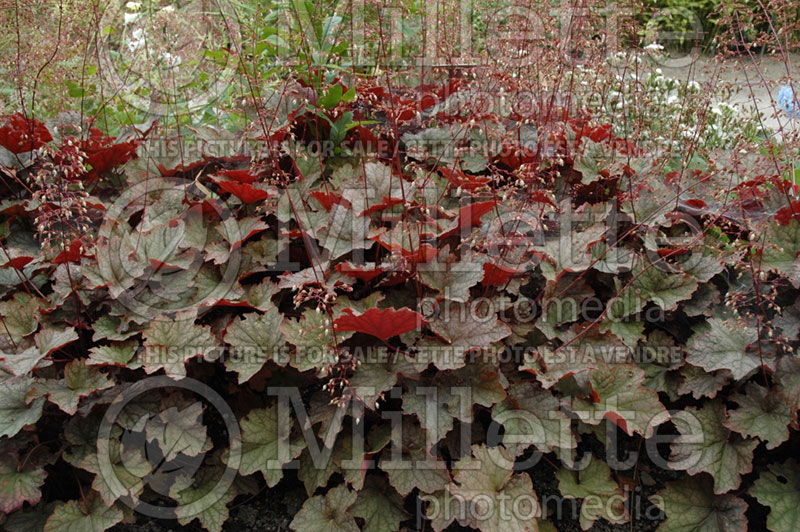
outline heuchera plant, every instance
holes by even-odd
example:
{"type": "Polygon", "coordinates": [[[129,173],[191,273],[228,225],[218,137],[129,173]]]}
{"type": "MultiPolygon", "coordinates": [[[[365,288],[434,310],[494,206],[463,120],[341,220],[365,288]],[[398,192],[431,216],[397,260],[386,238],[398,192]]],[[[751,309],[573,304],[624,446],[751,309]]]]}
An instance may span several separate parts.
{"type": "Polygon", "coordinates": [[[732,185],[726,168],[667,175],[644,152],[592,117],[558,108],[539,111],[523,139],[520,115],[471,117],[446,105],[471,86],[455,79],[444,86],[401,92],[377,84],[335,85],[314,103],[299,104],[263,134],[239,140],[251,148],[232,155],[175,160],[154,149],[169,142],[157,126],[116,140],[93,128],[83,137],[63,137],[23,115],[4,116],[0,130],[3,200],[0,204],[0,343],[0,502],[6,530],[97,531],[135,520],[135,512],[221,531],[233,501],[284,485],[303,484],[307,497],[290,524],[297,532],[392,532],[411,527],[440,531],[460,525],[486,532],[557,530],[569,500],[584,531],[601,521],[662,531],[746,532],[755,503],[765,509],[767,530],[788,532],[800,529],[800,465],[788,452],[798,445],[800,310],[800,221],[797,201],[781,176],[758,175],[732,185]]]}

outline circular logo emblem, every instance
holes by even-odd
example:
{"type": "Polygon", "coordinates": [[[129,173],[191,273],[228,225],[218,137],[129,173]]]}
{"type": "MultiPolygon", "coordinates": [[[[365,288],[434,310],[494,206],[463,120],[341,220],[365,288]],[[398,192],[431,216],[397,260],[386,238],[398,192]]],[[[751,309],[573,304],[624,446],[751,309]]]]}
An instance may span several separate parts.
{"type": "Polygon", "coordinates": [[[111,0],[103,12],[98,39],[98,48],[102,77],[122,99],[139,109],[161,117],[179,110],[192,112],[216,101],[229,86],[237,67],[235,43],[240,42],[238,19],[232,5],[225,0],[164,1],[144,0],[133,1],[111,0]]]}
{"type": "Polygon", "coordinates": [[[240,233],[239,226],[227,207],[219,199],[214,202],[193,198],[188,186],[163,180],[147,180],[122,192],[117,200],[107,211],[99,232],[97,257],[100,274],[115,301],[129,311],[148,320],[154,320],[166,314],[173,315],[226,297],[237,278],[241,258],[240,233]],[[208,253],[213,253],[213,260],[208,259],[208,253]]]}
{"type": "Polygon", "coordinates": [[[115,397],[102,419],[98,432],[98,473],[106,488],[105,498],[119,500],[141,514],[160,519],[190,519],[211,507],[229,495],[241,461],[241,432],[235,415],[220,395],[205,384],[190,378],[175,381],[166,376],[157,376],[136,382],[115,397]],[[223,466],[220,453],[217,467],[208,464],[213,443],[207,427],[225,426],[228,441],[223,466]],[[140,500],[145,488],[154,493],[179,502],[164,506],[140,500]]]}

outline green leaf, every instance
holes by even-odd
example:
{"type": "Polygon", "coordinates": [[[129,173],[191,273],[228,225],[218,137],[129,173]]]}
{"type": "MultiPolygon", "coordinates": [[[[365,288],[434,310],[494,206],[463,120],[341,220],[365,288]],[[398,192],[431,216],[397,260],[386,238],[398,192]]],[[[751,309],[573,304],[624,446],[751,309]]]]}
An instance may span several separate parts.
{"type": "Polygon", "coordinates": [[[35,507],[18,511],[8,516],[7,520],[3,524],[4,529],[10,532],[42,532],[47,521],[54,509],[61,501],[56,501],[46,503],[41,503],[35,507]]]}
{"type": "Polygon", "coordinates": [[[469,289],[477,284],[482,280],[484,274],[481,263],[473,260],[459,261],[454,256],[449,254],[449,247],[445,247],[434,260],[420,264],[417,267],[422,283],[435,290],[445,299],[463,303],[469,299],[469,289]]]}
{"type": "Polygon", "coordinates": [[[456,503],[468,507],[454,510],[460,525],[475,528],[483,532],[538,532],[537,517],[542,515],[533,489],[530,476],[526,474],[513,474],[514,461],[502,446],[490,448],[483,445],[472,445],[472,455],[459,460],[454,467],[454,478],[448,489],[455,498],[456,503]]]}
{"type": "Polygon", "coordinates": [[[715,400],[706,404],[700,409],[690,407],[674,414],[672,420],[680,434],[672,443],[671,468],[679,470],[685,470],[693,476],[701,472],[708,472],[714,478],[714,493],[724,493],[738,487],[740,483],[740,476],[752,470],[753,451],[757,445],[758,441],[744,438],[724,427],[725,408],[721,401],[715,400]]]}
{"type": "Polygon", "coordinates": [[[175,511],[178,521],[184,525],[188,525],[195,517],[208,532],[221,532],[224,522],[228,519],[229,513],[227,505],[236,497],[236,490],[234,486],[219,482],[222,472],[220,468],[204,467],[193,477],[178,475],[170,489],[169,494],[179,505],[175,511]]]}
{"type": "Polygon", "coordinates": [[[413,489],[417,488],[424,493],[433,493],[442,489],[447,485],[450,479],[448,471],[444,462],[432,456],[428,451],[432,445],[422,428],[410,421],[409,417],[404,417],[402,426],[398,425],[395,429],[402,427],[402,442],[399,447],[394,437],[390,449],[382,453],[379,467],[388,474],[390,484],[403,496],[408,495],[413,489]]]}
{"type": "Polygon", "coordinates": [[[271,360],[282,366],[286,364],[285,353],[279,350],[283,345],[284,340],[279,328],[283,316],[278,312],[269,312],[264,314],[252,313],[237,318],[225,329],[223,340],[231,346],[224,365],[228,371],[234,371],[238,373],[238,380],[240,384],[246,382],[259,371],[267,360],[271,360]]]}
{"type": "Polygon", "coordinates": [[[724,321],[718,318],[712,318],[708,320],[709,329],[694,334],[688,343],[686,360],[691,364],[701,367],[709,372],[721,369],[726,369],[732,372],[734,379],[741,380],[761,365],[761,360],[758,353],[747,349],[749,345],[757,341],[757,330],[742,323],[735,323],[731,321],[724,321]]]}
{"type": "Polygon", "coordinates": [[[119,498],[123,496],[129,496],[138,497],[144,489],[144,478],[153,471],[153,467],[144,456],[143,450],[137,446],[125,446],[117,439],[110,440],[98,440],[94,448],[94,453],[89,454],[79,463],[79,467],[95,475],[91,486],[100,496],[106,504],[110,506],[119,498]],[[110,471],[104,467],[107,463],[111,466],[110,471]]]}
{"type": "Polygon", "coordinates": [[[573,400],[572,410],[583,422],[595,426],[605,419],[613,422],[629,435],[637,433],[648,439],[654,432],[654,428],[669,419],[669,414],[658,398],[657,393],[642,386],[644,379],[644,371],[634,364],[622,364],[608,365],[602,362],[597,369],[591,371],[589,379],[595,397],[593,401],[577,398],[573,400]]]}
{"type": "Polygon", "coordinates": [[[332,489],[326,494],[313,497],[307,500],[291,522],[289,527],[298,532],[361,532],[353,516],[347,510],[356,502],[357,494],[341,484],[332,489]]]}
{"type": "Polygon", "coordinates": [[[301,438],[293,434],[292,420],[288,418],[280,421],[278,415],[278,404],[268,408],[252,410],[240,423],[242,431],[242,453],[239,474],[246,476],[258,471],[262,472],[269,488],[273,486],[283,477],[282,467],[297,457],[301,452],[305,445],[301,438]]]}
{"type": "Polygon", "coordinates": [[[133,340],[122,342],[113,342],[108,345],[96,346],[91,349],[87,364],[91,365],[106,366],[118,366],[132,369],[136,369],[141,366],[141,362],[133,359],[138,349],[139,342],[133,340]]]}
{"type": "Polygon", "coordinates": [[[621,524],[629,521],[630,517],[625,507],[625,498],[622,490],[612,478],[610,468],[605,462],[593,457],[588,466],[578,471],[572,471],[564,466],[556,472],[559,490],[564,497],[575,499],[586,499],[581,507],[580,522],[582,530],[589,530],[598,518],[603,518],[613,524],[621,524]]]}
{"type": "Polygon", "coordinates": [[[756,437],[765,442],[767,449],[774,449],[789,438],[789,426],[796,420],[796,410],[785,395],[775,390],[770,390],[754,383],[748,383],[745,389],[746,395],[737,394],[730,399],[739,405],[737,409],[728,411],[728,418],[723,422],[726,427],[748,437],[756,437]]]}
{"type": "Polygon", "coordinates": [[[185,362],[190,359],[199,356],[209,359],[216,355],[217,344],[209,328],[205,326],[195,325],[192,319],[182,316],[174,321],[162,319],[153,321],[148,329],[144,330],[145,349],[142,354],[144,370],[149,374],[164,368],[166,375],[181,378],[186,376],[185,362]]]}
{"type": "Polygon", "coordinates": [[[712,488],[712,483],[707,476],[703,475],[669,483],[650,500],[665,512],[666,520],[658,527],[657,532],[747,532],[748,525],[745,513],[747,505],[743,500],[733,495],[716,495],[712,488]]]}
{"type": "Polygon", "coordinates": [[[349,511],[353,516],[363,518],[365,522],[362,532],[397,532],[400,528],[400,523],[409,517],[403,506],[403,498],[381,477],[371,474],[366,480],[364,489],[359,491],[357,499],[349,511]]]}
{"type": "Polygon", "coordinates": [[[52,514],[48,519],[43,532],[103,532],[123,520],[123,512],[114,505],[107,506],[97,494],[91,492],[84,502],[69,501],[56,507],[52,514]]]}
{"type": "Polygon", "coordinates": [[[358,366],[350,380],[350,385],[348,392],[360,400],[370,409],[375,409],[375,403],[384,392],[391,389],[397,383],[398,375],[404,375],[411,378],[416,378],[418,373],[408,355],[402,353],[377,350],[374,357],[365,352],[357,356],[358,366]]]}
{"type": "Polygon", "coordinates": [[[35,505],[39,503],[42,495],[40,489],[47,475],[43,468],[38,468],[31,464],[26,464],[20,470],[19,457],[6,455],[0,461],[0,512],[8,514],[22,507],[25,502],[35,505]]]}
{"type": "MultiPolygon", "coordinates": [[[[302,372],[314,369],[318,376],[325,376],[327,366],[338,360],[333,338],[333,328],[329,321],[327,313],[319,312],[313,309],[306,309],[299,320],[287,318],[281,322],[280,329],[286,341],[296,347],[289,364],[302,372]]],[[[340,343],[355,333],[351,331],[337,333],[336,338],[340,343]]]]}
{"type": "Polygon", "coordinates": [[[41,416],[45,398],[38,398],[28,402],[27,395],[34,382],[32,378],[18,377],[0,381],[0,436],[15,436],[24,426],[37,422],[41,416]]]}
{"type": "Polygon", "coordinates": [[[699,286],[698,281],[686,274],[670,271],[668,266],[661,261],[654,263],[640,259],[633,271],[634,278],[630,287],[637,296],[647,301],[652,301],[664,310],[668,311],[676,309],[679,302],[689,299],[699,286]]]}
{"type": "Polygon", "coordinates": [[[448,363],[443,363],[438,369],[456,369],[464,366],[463,353],[472,349],[486,349],[495,343],[512,334],[509,326],[497,319],[496,315],[482,315],[475,304],[464,304],[444,301],[440,307],[437,317],[430,322],[430,328],[439,337],[453,347],[452,353],[453,357],[448,363]]]}
{"type": "Polygon", "coordinates": [[[171,407],[148,419],[145,429],[148,442],[157,441],[166,461],[172,461],[180,454],[192,457],[209,450],[212,442],[208,439],[206,426],[202,422],[203,404],[198,401],[181,410],[176,406],[171,407]]]}
{"type": "Polygon", "coordinates": [[[115,382],[95,368],[87,365],[87,359],[76,359],[67,364],[64,369],[64,379],[58,380],[39,380],[33,387],[31,393],[32,397],[48,396],[49,400],[58,406],[66,413],[73,415],[77,412],[79,402],[82,397],[86,397],[97,391],[113,387],[115,382]]]}
{"type": "Polygon", "coordinates": [[[40,307],[40,301],[23,292],[18,292],[9,300],[0,302],[0,316],[2,316],[2,323],[0,323],[0,334],[10,334],[14,342],[17,343],[25,336],[32,334],[38,327],[39,323],[38,319],[40,307]]]}
{"type": "Polygon", "coordinates": [[[789,278],[796,287],[800,284],[800,262],[797,257],[797,253],[800,248],[800,223],[796,218],[792,218],[789,223],[785,225],[774,223],[767,226],[766,230],[765,243],[761,256],[761,269],[778,272],[789,278]]]}
{"type": "Polygon", "coordinates": [[[370,220],[367,216],[359,216],[356,212],[339,204],[335,204],[331,209],[328,218],[328,224],[315,232],[314,236],[318,239],[322,247],[330,253],[329,260],[335,260],[357,249],[368,249],[373,246],[374,241],[368,239],[370,220]]]}
{"type": "Polygon", "coordinates": [[[515,458],[532,445],[545,454],[555,449],[571,449],[576,447],[575,439],[570,428],[570,421],[560,407],[560,402],[551,392],[542,389],[532,383],[523,382],[515,384],[507,389],[508,397],[492,408],[492,419],[504,426],[503,444],[515,458]]]}
{"type": "Polygon", "coordinates": [[[767,528],[773,532],[795,532],[800,529],[800,507],[798,503],[800,499],[800,464],[793,458],[781,465],[769,465],[770,471],[762,473],[748,492],[757,499],[759,503],[771,509],[767,518],[767,528]]]}

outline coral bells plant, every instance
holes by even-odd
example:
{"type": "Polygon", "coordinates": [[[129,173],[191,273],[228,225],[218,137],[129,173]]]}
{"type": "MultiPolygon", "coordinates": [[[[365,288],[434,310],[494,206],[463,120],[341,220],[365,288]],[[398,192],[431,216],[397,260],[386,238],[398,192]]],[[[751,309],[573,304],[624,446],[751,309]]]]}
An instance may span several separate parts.
{"type": "MultiPolygon", "coordinates": [[[[79,140],[46,141],[23,167],[4,169],[20,183],[3,205],[2,404],[3,464],[0,497],[9,531],[37,523],[47,531],[105,529],[147,518],[168,519],[221,531],[235,502],[297,485],[307,497],[290,521],[293,530],[397,530],[418,526],[439,531],[459,526],[488,531],[558,529],[569,521],[586,530],[609,525],[668,531],[708,526],[710,530],[792,530],[800,471],[787,452],[797,444],[797,268],[800,228],[789,186],[780,176],[757,175],[728,190],[726,170],[700,171],[682,179],[664,172],[644,153],[587,115],[553,117],[546,137],[522,144],[502,131],[516,124],[498,117],[491,129],[443,109],[468,83],[442,93],[436,126],[421,127],[417,117],[363,115],[372,127],[351,128],[338,143],[350,152],[313,153],[314,142],[329,143],[326,127],[307,138],[308,112],[289,119],[255,155],[206,156],[174,166],[157,152],[159,129],[137,142],[133,153],[108,139],[102,145],[121,157],[112,164],[93,163],[79,140]],[[397,155],[355,150],[379,138],[397,155]]],[[[371,94],[376,107],[390,107],[398,96],[375,85],[357,85],[355,94],[371,94]]],[[[356,99],[329,104],[334,117],[358,108],[356,99]]]]}

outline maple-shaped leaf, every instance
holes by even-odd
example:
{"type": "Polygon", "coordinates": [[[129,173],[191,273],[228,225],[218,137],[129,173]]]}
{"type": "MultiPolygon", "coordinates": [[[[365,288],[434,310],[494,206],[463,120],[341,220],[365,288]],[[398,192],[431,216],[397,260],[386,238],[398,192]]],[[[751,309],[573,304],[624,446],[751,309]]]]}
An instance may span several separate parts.
{"type": "Polygon", "coordinates": [[[97,391],[112,387],[116,383],[96,368],[87,365],[87,359],[76,359],[67,364],[64,369],[64,378],[60,380],[40,380],[32,388],[30,397],[41,397],[46,395],[50,401],[57,405],[66,413],[73,415],[77,412],[78,404],[82,397],[86,397],[97,391]]]}
{"type": "Polygon", "coordinates": [[[686,364],[679,370],[681,381],[678,386],[678,393],[681,395],[687,395],[691,394],[694,398],[699,399],[703,397],[714,398],[720,390],[732,380],[732,376],[730,370],[720,370],[712,372],[708,372],[699,367],[686,364]]]}
{"type": "Polygon", "coordinates": [[[230,244],[233,249],[239,248],[245,241],[269,228],[269,226],[259,218],[254,217],[236,219],[236,226],[233,227],[228,224],[221,224],[217,226],[217,230],[224,239],[230,244]]]}
{"type": "Polygon", "coordinates": [[[658,528],[656,532],[747,532],[748,526],[746,515],[747,505],[742,499],[730,494],[717,495],[712,488],[712,481],[706,474],[669,483],[650,500],[665,512],[667,518],[658,528]]]}
{"type": "Polygon", "coordinates": [[[93,322],[92,327],[94,331],[92,338],[93,343],[105,339],[112,341],[123,341],[128,339],[142,331],[143,327],[128,322],[124,322],[120,317],[105,315],[99,317],[93,322]]]}
{"type": "Polygon", "coordinates": [[[187,525],[196,518],[208,532],[221,532],[223,525],[228,518],[229,514],[227,505],[236,497],[236,490],[234,486],[219,480],[222,475],[221,468],[204,467],[194,476],[181,475],[177,476],[169,491],[170,496],[178,503],[175,513],[179,523],[187,525]]]}
{"type": "Polygon", "coordinates": [[[513,385],[507,389],[508,397],[492,408],[492,419],[504,426],[503,445],[515,458],[532,445],[542,452],[550,452],[555,449],[571,449],[576,447],[575,438],[570,428],[570,421],[561,409],[560,401],[548,391],[528,382],[521,382],[513,385]]]}
{"type": "Polygon", "coordinates": [[[669,414],[658,398],[657,393],[642,386],[645,376],[644,371],[634,364],[618,364],[610,365],[601,362],[588,376],[594,400],[575,398],[570,409],[585,423],[595,426],[605,419],[614,423],[628,435],[640,434],[647,438],[653,434],[655,427],[669,420],[669,414]]]}
{"type": "Polygon", "coordinates": [[[143,479],[153,472],[153,466],[144,455],[144,450],[135,445],[125,445],[117,439],[105,440],[97,438],[93,451],[85,457],[78,463],[78,467],[96,475],[91,486],[100,496],[106,504],[110,506],[122,496],[137,497],[144,491],[145,483],[143,479]]]}
{"type": "Polygon", "coordinates": [[[408,495],[413,489],[417,488],[424,493],[433,493],[442,489],[448,484],[450,477],[445,463],[431,455],[428,450],[432,445],[423,429],[412,421],[410,417],[404,417],[401,425],[394,428],[401,429],[402,433],[392,440],[390,448],[383,451],[379,464],[380,469],[386,472],[393,487],[403,496],[408,495]]]}
{"type": "Polygon", "coordinates": [[[513,468],[514,461],[503,447],[490,448],[483,445],[472,445],[472,455],[459,460],[454,467],[454,478],[448,489],[459,505],[466,505],[466,508],[448,509],[454,512],[461,525],[475,528],[483,532],[538,532],[537,518],[542,514],[533,488],[530,476],[524,473],[514,475],[513,468]],[[513,511],[509,505],[513,500],[513,511]]]}
{"type": "Polygon", "coordinates": [[[354,518],[348,511],[355,502],[358,495],[342,484],[333,488],[324,495],[315,496],[305,501],[303,505],[290,524],[291,528],[298,532],[361,532],[354,518]]]}
{"type": "Polygon", "coordinates": [[[442,166],[437,169],[442,175],[452,186],[466,190],[473,190],[481,187],[491,182],[491,178],[486,176],[477,176],[469,175],[458,169],[452,169],[442,166]]]}
{"type": "Polygon", "coordinates": [[[357,368],[350,380],[350,385],[347,392],[364,403],[369,409],[377,409],[376,402],[385,392],[396,385],[399,374],[411,378],[418,378],[418,372],[409,356],[403,353],[377,350],[374,357],[370,356],[370,352],[357,354],[357,368]]]}
{"type": "Polygon", "coordinates": [[[39,148],[45,143],[53,140],[52,136],[44,123],[33,118],[29,118],[21,113],[17,113],[12,115],[5,115],[0,118],[0,145],[9,151],[13,154],[18,154],[35,150],[39,148]]]}
{"type": "Polygon", "coordinates": [[[359,215],[363,214],[368,210],[375,210],[412,196],[412,185],[402,177],[393,173],[390,166],[376,162],[369,162],[364,165],[364,172],[342,183],[342,197],[350,203],[354,212],[359,215]]]}
{"type": "Polygon", "coordinates": [[[33,378],[21,377],[16,377],[3,380],[0,384],[0,436],[6,436],[13,437],[26,425],[34,423],[41,417],[43,405],[45,401],[44,397],[28,402],[27,395],[34,383],[33,378]]]}
{"type": "MultiPolygon", "coordinates": [[[[757,341],[758,335],[756,329],[745,324],[722,320],[718,318],[710,318],[707,323],[708,327],[695,333],[688,342],[686,360],[691,364],[701,367],[709,372],[716,370],[725,369],[731,372],[736,380],[744,379],[751,372],[761,366],[762,360],[757,350],[748,350],[748,346],[757,341]]],[[[769,362],[765,357],[764,362],[769,362]]]]}
{"type": "Polygon", "coordinates": [[[588,465],[576,472],[564,467],[555,472],[559,490],[565,498],[578,499],[590,499],[589,503],[582,504],[580,514],[580,525],[583,530],[590,530],[597,519],[602,518],[613,524],[621,524],[629,521],[630,517],[625,507],[625,496],[622,490],[612,477],[610,468],[605,462],[593,457],[588,465]]]}
{"type": "MultiPolygon", "coordinates": [[[[299,320],[287,318],[281,322],[280,329],[286,341],[295,346],[296,350],[292,355],[290,365],[302,372],[314,369],[319,376],[324,376],[328,365],[334,363],[338,360],[334,344],[333,329],[327,314],[310,309],[306,309],[299,320]]],[[[352,331],[338,331],[335,339],[341,342],[353,335],[352,331]]]]}
{"type": "Polygon", "coordinates": [[[126,163],[136,157],[136,149],[140,143],[139,139],[114,143],[117,137],[105,136],[99,128],[91,127],[87,137],[79,141],[80,148],[86,155],[86,162],[92,168],[87,177],[93,180],[102,174],[126,163]]]}
{"type": "MultiPolygon", "coordinates": [[[[337,436],[333,432],[337,427],[329,427],[326,422],[330,422],[332,418],[341,418],[342,407],[338,405],[331,405],[336,412],[323,421],[319,430],[319,436],[324,445],[320,447],[316,457],[312,455],[311,449],[307,447],[300,456],[299,462],[298,477],[303,483],[309,496],[313,495],[317,488],[327,484],[331,476],[337,473],[341,474],[347,483],[357,490],[362,488],[367,470],[373,466],[372,457],[386,443],[380,442],[375,447],[370,444],[365,446],[359,436],[354,437],[351,429],[346,428],[337,436]]],[[[319,412],[325,408],[312,400],[311,413],[315,411],[319,412]]],[[[313,425],[317,422],[310,416],[313,425]]]]}
{"type": "Polygon", "coordinates": [[[146,436],[148,441],[156,441],[164,456],[164,460],[168,462],[174,460],[180,453],[189,456],[195,456],[210,449],[211,443],[208,438],[206,426],[202,422],[203,403],[197,401],[182,410],[174,406],[162,411],[158,415],[148,419],[145,428],[146,436]]]}
{"type": "Polygon", "coordinates": [[[463,394],[451,393],[450,386],[436,386],[435,383],[421,381],[409,383],[409,388],[403,395],[402,409],[405,414],[416,416],[422,426],[428,432],[430,444],[434,445],[442,439],[454,427],[454,419],[459,416],[461,410],[466,410],[471,418],[472,405],[462,405],[465,398],[463,394]]]}
{"type": "Polygon", "coordinates": [[[41,503],[34,507],[20,510],[8,516],[3,525],[4,529],[10,532],[43,532],[47,520],[57,505],[62,504],[61,500],[55,500],[47,503],[41,503]]]}
{"type": "Polygon", "coordinates": [[[745,389],[745,395],[739,394],[735,395],[730,399],[738,405],[737,409],[728,411],[728,418],[724,420],[724,426],[747,437],[756,437],[765,442],[767,449],[774,449],[789,438],[789,425],[795,421],[797,411],[787,396],[776,390],[770,390],[754,383],[748,383],[745,389]]]}
{"type": "Polygon", "coordinates": [[[238,380],[240,384],[246,382],[256,374],[269,359],[282,366],[286,364],[285,353],[278,351],[283,345],[284,340],[279,328],[282,318],[280,312],[268,312],[264,314],[251,313],[242,317],[238,317],[224,330],[223,339],[231,348],[225,361],[226,370],[238,372],[238,380]]]}
{"type": "Polygon", "coordinates": [[[800,282],[800,262],[796,254],[800,248],[800,220],[794,218],[786,225],[772,223],[766,227],[765,244],[761,253],[761,268],[779,272],[791,280],[796,288],[800,282]]]}
{"type": "Polygon", "coordinates": [[[24,337],[35,332],[39,324],[38,320],[41,301],[23,292],[18,292],[11,299],[0,302],[0,314],[3,320],[3,325],[0,329],[0,333],[9,334],[16,344],[24,337]]]}
{"type": "MultiPolygon", "coordinates": [[[[440,307],[438,313],[430,324],[431,330],[440,338],[455,348],[454,354],[460,357],[464,352],[474,349],[487,349],[495,342],[502,340],[511,334],[511,329],[494,314],[483,315],[479,308],[474,304],[470,304],[445,301],[440,307]]],[[[463,366],[463,360],[458,358],[450,369],[463,366]]]]}
{"type": "Polygon", "coordinates": [[[40,489],[47,475],[46,471],[32,463],[23,463],[15,451],[3,455],[0,461],[0,511],[6,515],[22,507],[25,502],[35,505],[39,504],[42,494],[40,489]]]}
{"type": "Polygon", "coordinates": [[[74,341],[79,339],[74,327],[67,327],[62,329],[47,327],[43,327],[34,337],[35,342],[40,352],[46,356],[74,341]]]}
{"type": "Polygon", "coordinates": [[[109,345],[97,346],[90,349],[90,354],[86,364],[101,366],[117,366],[132,369],[136,369],[141,366],[141,362],[137,360],[133,360],[137,352],[139,346],[139,342],[133,340],[122,342],[113,342],[109,345]]]}
{"type": "Polygon", "coordinates": [[[800,408],[800,358],[788,356],[780,359],[777,365],[776,372],[777,390],[785,395],[796,410],[800,408]]]}
{"type": "Polygon", "coordinates": [[[247,204],[263,201],[270,197],[271,195],[268,191],[251,184],[243,183],[232,181],[217,180],[215,181],[222,191],[229,193],[235,196],[244,203],[247,204]]]}
{"type": "Polygon", "coordinates": [[[591,251],[591,247],[603,237],[607,229],[604,225],[593,225],[581,231],[570,230],[569,224],[562,224],[557,238],[553,239],[548,238],[543,246],[537,246],[533,248],[545,254],[545,258],[540,264],[543,274],[548,281],[555,281],[561,272],[581,272],[586,270],[592,265],[593,259],[591,251]]]}
{"type": "Polygon", "coordinates": [[[341,205],[334,205],[330,211],[328,223],[323,227],[315,232],[315,236],[319,241],[322,247],[330,253],[329,260],[335,260],[357,249],[368,249],[375,243],[367,238],[371,221],[368,217],[358,215],[353,211],[341,205]]]}
{"type": "Polygon", "coordinates": [[[400,528],[400,523],[409,517],[403,506],[403,499],[383,478],[376,475],[371,475],[366,478],[364,489],[360,490],[356,501],[350,509],[350,513],[354,516],[364,519],[364,525],[361,532],[397,532],[400,528]]]}
{"type": "Polygon", "coordinates": [[[642,345],[644,355],[636,361],[638,366],[645,371],[645,386],[650,389],[667,394],[672,401],[676,400],[679,394],[678,389],[680,382],[680,375],[678,370],[683,364],[682,350],[676,346],[674,339],[661,329],[657,329],[648,335],[647,339],[642,345]]]}
{"type": "Polygon", "coordinates": [[[453,221],[438,237],[443,239],[458,233],[464,236],[469,234],[474,230],[481,227],[481,219],[487,214],[493,211],[498,203],[495,201],[486,201],[482,202],[477,202],[465,205],[460,208],[456,217],[453,221]]]}
{"type": "Polygon", "coordinates": [[[386,271],[383,267],[372,265],[355,265],[348,261],[337,264],[335,267],[337,271],[350,277],[368,282],[378,277],[386,271]]]}
{"type": "Polygon", "coordinates": [[[773,464],[768,466],[770,471],[761,473],[748,493],[757,499],[759,503],[770,508],[767,518],[767,528],[772,532],[794,532],[800,529],[800,507],[798,503],[800,499],[800,465],[796,459],[791,459],[781,465],[773,464]]]}
{"type": "Polygon", "coordinates": [[[149,374],[163,368],[168,376],[181,378],[186,376],[185,361],[198,356],[202,356],[207,359],[214,356],[218,346],[208,327],[196,325],[191,319],[180,319],[176,317],[176,321],[169,321],[164,319],[153,321],[147,330],[143,331],[145,351],[141,354],[144,370],[149,374]]]}
{"type": "Polygon", "coordinates": [[[278,414],[278,404],[268,408],[252,410],[240,423],[242,431],[242,453],[239,473],[246,476],[258,471],[262,472],[269,488],[273,486],[283,477],[282,467],[297,457],[301,452],[305,445],[301,438],[295,434],[291,418],[279,419],[278,414]]]}
{"type": "Polygon", "coordinates": [[[721,401],[715,400],[707,403],[700,409],[689,407],[672,415],[672,421],[681,435],[673,441],[670,468],[678,470],[685,470],[693,476],[701,472],[708,472],[714,478],[714,493],[724,493],[739,487],[741,474],[749,473],[752,469],[753,451],[758,444],[758,440],[746,439],[728,429],[723,423],[725,417],[725,407],[721,401]]]}
{"type": "Polygon", "coordinates": [[[686,274],[678,272],[673,272],[662,262],[649,263],[646,259],[640,259],[634,268],[633,273],[634,278],[630,286],[634,293],[646,301],[652,301],[667,312],[676,309],[679,302],[690,298],[700,284],[696,279],[686,274]]]}
{"type": "Polygon", "coordinates": [[[45,524],[44,532],[102,532],[122,521],[124,512],[115,505],[106,505],[102,499],[92,491],[82,502],[72,500],[57,506],[45,524]]]}
{"type": "Polygon", "coordinates": [[[539,382],[547,389],[569,376],[579,376],[585,379],[585,374],[592,370],[597,368],[600,361],[607,361],[611,363],[619,362],[619,354],[623,349],[627,360],[627,351],[619,339],[613,334],[609,332],[602,333],[599,327],[584,323],[575,323],[568,330],[559,332],[558,338],[565,343],[555,349],[543,345],[538,351],[528,354],[521,369],[535,373],[539,382]]]}
{"type": "Polygon", "coordinates": [[[469,289],[479,283],[483,278],[482,262],[474,260],[464,260],[458,261],[453,255],[449,254],[449,247],[444,247],[436,258],[429,262],[418,264],[417,269],[422,283],[438,292],[444,299],[465,303],[469,298],[469,289]]]}
{"type": "Polygon", "coordinates": [[[420,314],[404,307],[400,309],[390,308],[382,309],[372,308],[358,315],[349,309],[344,309],[342,315],[334,321],[335,331],[354,331],[370,335],[386,341],[390,338],[419,328],[427,323],[420,314]]]}

